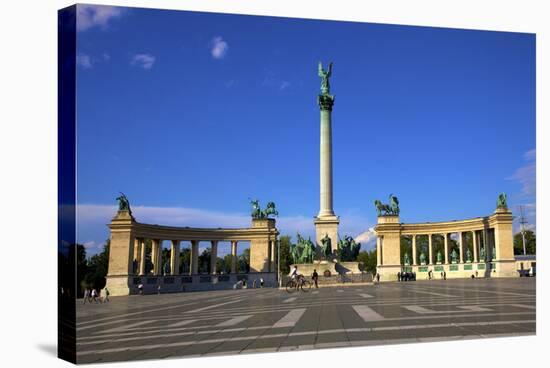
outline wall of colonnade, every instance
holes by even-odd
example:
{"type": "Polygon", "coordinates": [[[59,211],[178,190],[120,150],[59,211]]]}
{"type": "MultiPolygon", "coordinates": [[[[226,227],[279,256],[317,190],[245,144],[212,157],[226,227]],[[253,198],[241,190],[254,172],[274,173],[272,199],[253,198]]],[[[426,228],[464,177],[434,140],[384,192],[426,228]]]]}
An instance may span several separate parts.
{"type": "Polygon", "coordinates": [[[231,288],[239,280],[253,280],[262,278],[266,284],[276,284],[276,243],[278,234],[274,219],[252,220],[251,228],[235,229],[213,229],[163,226],[138,223],[128,211],[119,211],[109,225],[111,237],[107,286],[113,295],[126,295],[138,292],[138,285],[142,284],[145,292],[155,292],[159,290],[166,292],[231,288]],[[217,267],[218,248],[221,242],[231,242],[231,266],[229,274],[222,274],[217,267]],[[239,274],[237,254],[239,243],[250,243],[250,270],[248,274],[239,274]],[[201,242],[208,242],[210,250],[210,266],[206,273],[199,273],[199,252],[201,242]],[[180,275],[180,259],[181,245],[183,241],[190,242],[189,272],[180,275]],[[170,261],[162,262],[162,241],[170,241],[170,261]]]}
{"type": "Polygon", "coordinates": [[[472,277],[512,277],[517,276],[514,263],[512,226],[513,216],[507,209],[499,208],[490,216],[456,221],[411,224],[399,223],[399,216],[380,216],[375,230],[377,235],[377,269],[382,281],[396,280],[398,272],[417,272],[417,279],[427,278],[430,270],[437,279],[444,273],[447,278],[472,277]]]}

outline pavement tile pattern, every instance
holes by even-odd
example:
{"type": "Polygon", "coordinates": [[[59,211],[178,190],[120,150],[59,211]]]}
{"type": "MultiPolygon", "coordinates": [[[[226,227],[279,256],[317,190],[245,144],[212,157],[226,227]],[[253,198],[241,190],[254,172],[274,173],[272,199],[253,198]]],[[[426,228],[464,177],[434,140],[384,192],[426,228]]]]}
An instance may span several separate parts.
{"type": "Polygon", "coordinates": [[[77,363],[87,363],[253,353],[420,342],[531,335],[536,334],[536,291],[534,278],[512,279],[464,279],[423,281],[322,288],[305,293],[288,293],[284,290],[268,288],[120,297],[112,298],[108,304],[77,304],[77,363]]]}

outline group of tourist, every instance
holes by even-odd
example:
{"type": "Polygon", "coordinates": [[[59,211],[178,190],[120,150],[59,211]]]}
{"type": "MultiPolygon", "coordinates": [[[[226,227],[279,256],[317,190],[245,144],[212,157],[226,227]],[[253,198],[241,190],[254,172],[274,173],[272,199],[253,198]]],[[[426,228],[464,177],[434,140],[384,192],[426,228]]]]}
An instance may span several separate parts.
{"type": "Polygon", "coordinates": [[[101,297],[101,289],[91,288],[85,288],[84,293],[83,304],[95,302],[96,303],[102,303],[109,302],[109,297],[110,293],[107,287],[104,288],[104,293],[105,297],[101,297]]]}
{"type": "Polygon", "coordinates": [[[398,281],[416,281],[416,273],[414,272],[401,272],[401,271],[397,273],[397,277],[398,281]]]}

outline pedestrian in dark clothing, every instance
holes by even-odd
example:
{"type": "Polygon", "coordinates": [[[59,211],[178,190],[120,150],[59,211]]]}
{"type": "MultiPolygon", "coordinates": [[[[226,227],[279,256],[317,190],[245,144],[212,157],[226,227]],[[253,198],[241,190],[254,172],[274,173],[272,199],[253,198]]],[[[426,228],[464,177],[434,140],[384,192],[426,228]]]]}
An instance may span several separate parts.
{"type": "Polygon", "coordinates": [[[401,272],[399,272],[398,271],[397,276],[398,281],[401,281],[401,272]]]}
{"type": "Polygon", "coordinates": [[[314,282],[315,288],[318,288],[318,274],[315,268],[312,275],[312,279],[314,282]]]}

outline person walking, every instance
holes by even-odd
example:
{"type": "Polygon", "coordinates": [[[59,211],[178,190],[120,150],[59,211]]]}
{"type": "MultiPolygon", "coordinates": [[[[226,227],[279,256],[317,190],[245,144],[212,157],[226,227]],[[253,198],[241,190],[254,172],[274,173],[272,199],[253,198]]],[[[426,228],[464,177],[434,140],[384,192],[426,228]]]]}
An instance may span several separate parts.
{"type": "Polygon", "coordinates": [[[139,293],[140,295],[144,295],[143,292],[143,285],[141,282],[138,286],[139,293]]]}
{"type": "Polygon", "coordinates": [[[87,301],[90,302],[89,297],[90,299],[90,292],[89,288],[86,288],[84,291],[84,295],[83,304],[86,304],[87,301]]]}
{"type": "Polygon", "coordinates": [[[443,279],[446,280],[446,271],[443,271],[443,279]]]}
{"type": "Polygon", "coordinates": [[[312,275],[312,279],[314,282],[315,288],[318,288],[318,274],[315,268],[312,275]]]}
{"type": "Polygon", "coordinates": [[[161,293],[161,287],[160,282],[157,287],[157,294],[160,295],[161,293]]]}
{"type": "Polygon", "coordinates": [[[110,293],[107,287],[104,288],[105,294],[104,302],[109,302],[109,297],[110,293]]]}
{"type": "Polygon", "coordinates": [[[260,288],[263,288],[264,284],[264,280],[263,277],[260,277],[260,288]]]}
{"type": "Polygon", "coordinates": [[[97,292],[95,288],[91,290],[91,297],[94,302],[95,300],[95,303],[98,303],[97,297],[97,295],[98,297],[97,292]]]}
{"type": "Polygon", "coordinates": [[[380,274],[378,273],[377,272],[376,277],[377,283],[381,282],[380,281],[380,274]]]}

